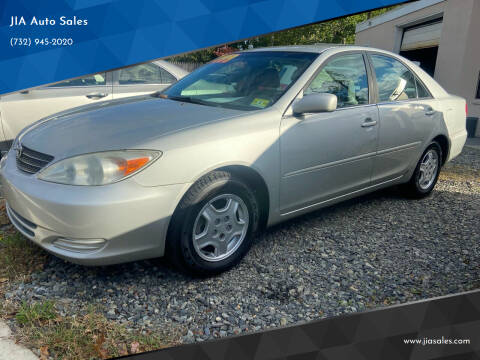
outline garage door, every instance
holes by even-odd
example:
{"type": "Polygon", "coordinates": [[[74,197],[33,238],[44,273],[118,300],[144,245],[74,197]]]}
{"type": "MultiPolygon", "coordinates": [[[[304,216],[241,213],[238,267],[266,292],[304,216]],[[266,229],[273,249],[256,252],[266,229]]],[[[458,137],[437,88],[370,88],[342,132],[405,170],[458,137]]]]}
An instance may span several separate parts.
{"type": "Polygon", "coordinates": [[[426,25],[421,25],[405,30],[403,36],[402,42],[401,51],[407,51],[417,49],[433,47],[439,45],[442,27],[443,22],[439,21],[440,22],[430,23],[426,25]]]}

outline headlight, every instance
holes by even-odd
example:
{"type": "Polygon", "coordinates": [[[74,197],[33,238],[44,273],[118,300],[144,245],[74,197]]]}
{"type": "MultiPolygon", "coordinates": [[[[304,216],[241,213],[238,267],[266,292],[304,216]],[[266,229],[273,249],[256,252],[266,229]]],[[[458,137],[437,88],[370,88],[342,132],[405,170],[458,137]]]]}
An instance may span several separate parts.
{"type": "Polygon", "coordinates": [[[119,181],[126,177],[136,173],[161,156],[162,153],[158,151],[138,150],[127,150],[123,151],[111,151],[88,154],[73,157],[62,160],[47,167],[38,174],[38,178],[45,181],[73,185],[104,185],[119,181]]]}

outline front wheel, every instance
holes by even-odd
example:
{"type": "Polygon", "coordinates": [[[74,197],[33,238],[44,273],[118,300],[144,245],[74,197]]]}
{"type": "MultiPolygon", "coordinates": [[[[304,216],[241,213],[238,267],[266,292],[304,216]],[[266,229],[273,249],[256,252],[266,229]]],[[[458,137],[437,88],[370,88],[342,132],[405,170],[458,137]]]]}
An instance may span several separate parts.
{"type": "Polygon", "coordinates": [[[198,180],[187,193],[182,200],[174,214],[167,241],[167,254],[179,268],[198,275],[208,275],[218,273],[226,270],[237,264],[250,248],[254,232],[258,226],[259,216],[258,204],[252,190],[242,181],[223,171],[215,171],[198,180]]]}
{"type": "Polygon", "coordinates": [[[432,142],[422,155],[410,180],[406,185],[406,189],[409,195],[415,198],[422,198],[428,196],[432,191],[438,179],[442,162],[442,151],[440,145],[436,142],[432,142]]]}

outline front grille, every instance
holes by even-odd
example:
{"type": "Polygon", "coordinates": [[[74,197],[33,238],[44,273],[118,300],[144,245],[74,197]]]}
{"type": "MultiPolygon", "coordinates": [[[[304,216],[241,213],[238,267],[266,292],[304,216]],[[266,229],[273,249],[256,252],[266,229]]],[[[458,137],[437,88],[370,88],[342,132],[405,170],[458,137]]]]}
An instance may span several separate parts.
{"type": "Polygon", "coordinates": [[[18,169],[29,174],[33,174],[38,172],[54,159],[54,157],[50,155],[39,152],[28,148],[22,145],[20,154],[17,153],[16,162],[18,169]]]}

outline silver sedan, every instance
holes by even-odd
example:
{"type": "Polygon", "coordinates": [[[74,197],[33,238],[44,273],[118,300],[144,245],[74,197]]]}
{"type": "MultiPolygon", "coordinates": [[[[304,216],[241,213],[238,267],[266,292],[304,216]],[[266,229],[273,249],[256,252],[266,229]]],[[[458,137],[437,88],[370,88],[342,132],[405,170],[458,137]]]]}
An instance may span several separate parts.
{"type": "Polygon", "coordinates": [[[76,263],[91,265],[104,265],[167,255],[179,267],[195,273],[218,273],[236,264],[249,249],[255,232],[295,216],[385,187],[400,184],[411,197],[425,197],[434,187],[442,165],[459,154],[466,140],[466,104],[464,99],[449,94],[419,67],[396,54],[370,48],[341,46],[316,46],[261,49],[231,54],[214,60],[161,92],[152,95],[116,100],[78,108],[46,118],[24,129],[15,140],[7,156],[2,159],[0,173],[10,219],[21,233],[51,253],[76,263]]]}
{"type": "Polygon", "coordinates": [[[161,60],[132,66],[116,70],[86,76],[28,90],[0,96],[0,123],[2,131],[0,131],[0,150],[8,150],[12,142],[22,129],[36,121],[56,113],[84,105],[126,97],[141,95],[146,95],[165,88],[189,73],[174,64],[161,60]]]}

